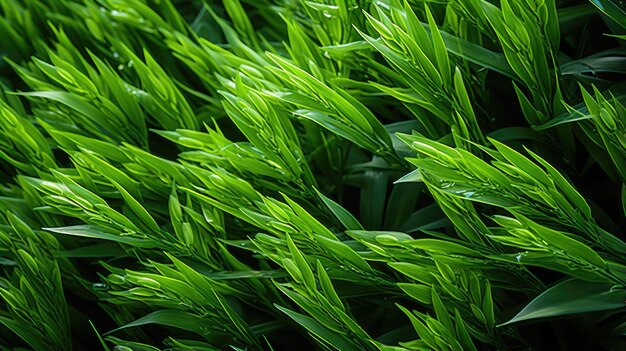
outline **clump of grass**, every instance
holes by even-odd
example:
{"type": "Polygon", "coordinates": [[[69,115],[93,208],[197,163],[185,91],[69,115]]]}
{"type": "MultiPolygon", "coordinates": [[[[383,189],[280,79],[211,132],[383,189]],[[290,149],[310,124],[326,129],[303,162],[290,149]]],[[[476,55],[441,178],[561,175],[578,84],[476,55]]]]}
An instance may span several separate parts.
{"type": "Polygon", "coordinates": [[[625,349],[626,251],[626,167],[625,53],[626,9],[621,1],[533,1],[293,0],[131,0],[0,0],[1,51],[4,58],[0,71],[0,348],[12,350],[293,350],[484,350],[625,349]]]}

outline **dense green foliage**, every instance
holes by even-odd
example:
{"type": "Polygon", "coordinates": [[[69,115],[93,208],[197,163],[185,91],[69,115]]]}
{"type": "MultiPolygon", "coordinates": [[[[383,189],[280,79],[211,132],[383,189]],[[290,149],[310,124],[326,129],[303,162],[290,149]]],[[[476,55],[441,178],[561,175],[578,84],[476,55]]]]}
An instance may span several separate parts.
{"type": "Polygon", "coordinates": [[[45,351],[276,350],[402,351],[407,350],[626,350],[626,5],[620,0],[309,0],[0,0],[0,85],[0,349],[45,351]]]}

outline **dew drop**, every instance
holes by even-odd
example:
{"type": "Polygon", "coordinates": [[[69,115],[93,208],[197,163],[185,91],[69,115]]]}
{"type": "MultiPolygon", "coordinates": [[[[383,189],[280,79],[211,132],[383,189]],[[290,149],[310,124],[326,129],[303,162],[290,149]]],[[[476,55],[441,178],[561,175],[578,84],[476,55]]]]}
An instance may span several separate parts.
{"type": "Polygon", "coordinates": [[[456,184],[453,182],[441,182],[440,187],[442,189],[448,189],[454,187],[456,184]]]}
{"type": "Polygon", "coordinates": [[[94,290],[103,290],[108,288],[108,285],[104,283],[95,283],[91,285],[94,290]]]}

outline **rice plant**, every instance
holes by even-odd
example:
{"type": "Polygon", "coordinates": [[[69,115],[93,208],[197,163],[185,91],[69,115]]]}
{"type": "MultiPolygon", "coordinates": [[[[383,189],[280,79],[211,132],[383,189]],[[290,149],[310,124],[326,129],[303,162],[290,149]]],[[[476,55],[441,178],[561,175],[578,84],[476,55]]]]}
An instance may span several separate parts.
{"type": "Polygon", "coordinates": [[[0,237],[0,349],[43,351],[305,350],[372,351],[453,350],[624,350],[626,341],[626,4],[616,0],[426,0],[0,0],[0,237]]]}

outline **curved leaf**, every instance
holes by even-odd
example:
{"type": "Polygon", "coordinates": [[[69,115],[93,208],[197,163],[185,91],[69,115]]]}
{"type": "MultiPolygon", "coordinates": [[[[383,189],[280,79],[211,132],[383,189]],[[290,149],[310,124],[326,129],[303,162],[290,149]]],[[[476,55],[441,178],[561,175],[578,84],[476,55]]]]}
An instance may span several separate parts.
{"type": "Polygon", "coordinates": [[[110,334],[123,329],[141,326],[148,324],[156,324],[173,327],[189,331],[199,335],[207,335],[209,331],[208,329],[207,322],[198,316],[190,313],[178,310],[160,310],[151,313],[134,321],[112,330],[105,334],[110,334]]]}
{"type": "Polygon", "coordinates": [[[609,284],[588,282],[576,279],[568,279],[548,289],[533,300],[513,318],[500,326],[522,321],[561,316],[565,315],[616,309],[620,309],[626,307],[626,290],[622,288],[614,288],[609,284]]]}

